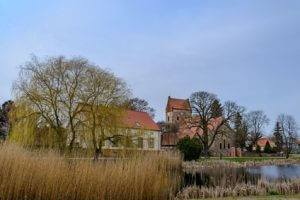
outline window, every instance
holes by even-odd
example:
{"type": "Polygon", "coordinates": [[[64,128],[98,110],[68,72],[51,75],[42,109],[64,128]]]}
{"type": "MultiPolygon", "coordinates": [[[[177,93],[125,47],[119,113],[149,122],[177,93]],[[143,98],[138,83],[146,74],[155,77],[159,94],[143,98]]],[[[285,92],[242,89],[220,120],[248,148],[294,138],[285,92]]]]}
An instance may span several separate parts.
{"type": "Polygon", "coordinates": [[[220,149],[222,149],[222,143],[220,143],[220,149]]]}
{"type": "Polygon", "coordinates": [[[177,116],[177,121],[179,121],[179,116],[177,116]]]}
{"type": "Polygon", "coordinates": [[[154,138],[150,138],[148,141],[148,148],[154,148],[154,138]]]}
{"type": "Polygon", "coordinates": [[[128,148],[132,146],[132,141],[130,137],[126,137],[124,142],[125,142],[124,146],[128,148]]]}
{"type": "Polygon", "coordinates": [[[228,149],[230,149],[230,144],[228,142],[228,149]]]}
{"type": "Polygon", "coordinates": [[[143,139],[144,138],[140,137],[138,139],[138,148],[143,148],[143,139]]]}
{"type": "Polygon", "coordinates": [[[222,148],[226,149],[226,145],[225,140],[224,138],[224,147],[222,148]]]}
{"type": "Polygon", "coordinates": [[[118,139],[120,138],[114,138],[112,142],[112,147],[119,147],[120,140],[118,139]]]}
{"type": "Polygon", "coordinates": [[[168,115],[168,117],[168,123],[170,120],[168,115]]]}

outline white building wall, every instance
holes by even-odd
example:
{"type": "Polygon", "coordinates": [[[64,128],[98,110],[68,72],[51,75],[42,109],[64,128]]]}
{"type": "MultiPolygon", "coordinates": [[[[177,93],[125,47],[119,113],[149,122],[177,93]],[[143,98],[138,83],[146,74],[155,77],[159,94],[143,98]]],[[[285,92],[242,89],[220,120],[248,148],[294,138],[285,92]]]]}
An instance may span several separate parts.
{"type": "MultiPolygon", "coordinates": [[[[144,130],[142,134],[138,132],[140,132],[140,130],[136,129],[130,129],[131,133],[133,136],[131,139],[137,144],[138,138],[143,138],[143,148],[138,148],[136,149],[145,150],[156,150],[156,151],[161,149],[161,133],[160,131],[144,130]],[[152,137],[154,141],[154,146],[153,148],[149,147],[149,141],[152,137]]],[[[107,149],[120,149],[124,147],[113,147],[113,143],[112,143],[109,141],[105,141],[105,146],[102,148],[107,149]]]]}

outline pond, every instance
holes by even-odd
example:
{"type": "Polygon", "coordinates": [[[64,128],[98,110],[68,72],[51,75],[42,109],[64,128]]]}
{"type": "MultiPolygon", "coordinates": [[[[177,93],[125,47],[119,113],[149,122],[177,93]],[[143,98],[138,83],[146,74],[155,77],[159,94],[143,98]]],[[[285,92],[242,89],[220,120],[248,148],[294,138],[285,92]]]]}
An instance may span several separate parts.
{"type": "Polygon", "coordinates": [[[289,180],[295,178],[300,178],[300,165],[272,165],[270,166],[264,166],[248,168],[248,173],[255,175],[260,175],[267,180],[271,181],[280,180],[289,180]]]}
{"type": "Polygon", "coordinates": [[[247,183],[256,184],[258,180],[263,179],[270,181],[278,181],[289,180],[295,178],[300,178],[300,165],[273,165],[269,166],[252,167],[244,168],[234,168],[236,167],[228,168],[215,166],[206,168],[200,172],[194,173],[184,173],[184,186],[195,185],[199,186],[214,187],[219,186],[223,187],[234,186],[240,183],[247,183]]]}

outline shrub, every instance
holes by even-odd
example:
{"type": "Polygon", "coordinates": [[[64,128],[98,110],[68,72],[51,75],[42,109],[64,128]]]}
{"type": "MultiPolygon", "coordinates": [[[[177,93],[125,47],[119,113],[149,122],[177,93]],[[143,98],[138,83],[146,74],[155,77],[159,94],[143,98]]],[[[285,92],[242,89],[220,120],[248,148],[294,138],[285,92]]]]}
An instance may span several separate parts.
{"type": "Polygon", "coordinates": [[[261,153],[261,148],[257,143],[256,148],[256,153],[261,153]]]}
{"type": "Polygon", "coordinates": [[[195,160],[199,158],[202,150],[202,146],[199,140],[195,138],[191,139],[188,136],[178,141],[177,147],[183,155],[184,156],[184,160],[187,161],[195,160]]]}
{"type": "Polygon", "coordinates": [[[268,192],[268,195],[274,196],[275,195],[280,195],[280,193],[276,191],[271,190],[271,191],[268,192]]]}

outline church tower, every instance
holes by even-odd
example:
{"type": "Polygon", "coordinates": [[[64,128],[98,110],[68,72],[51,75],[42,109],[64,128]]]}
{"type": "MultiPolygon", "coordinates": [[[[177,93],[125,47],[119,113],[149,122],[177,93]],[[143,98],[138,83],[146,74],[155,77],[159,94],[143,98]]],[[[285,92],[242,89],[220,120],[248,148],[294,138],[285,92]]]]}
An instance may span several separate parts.
{"type": "Polygon", "coordinates": [[[173,98],[169,96],[168,99],[166,110],[166,122],[169,123],[177,123],[184,119],[188,117],[191,117],[192,113],[192,109],[191,108],[189,99],[179,99],[173,98]]]}

